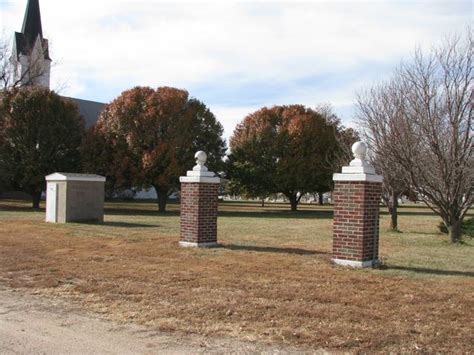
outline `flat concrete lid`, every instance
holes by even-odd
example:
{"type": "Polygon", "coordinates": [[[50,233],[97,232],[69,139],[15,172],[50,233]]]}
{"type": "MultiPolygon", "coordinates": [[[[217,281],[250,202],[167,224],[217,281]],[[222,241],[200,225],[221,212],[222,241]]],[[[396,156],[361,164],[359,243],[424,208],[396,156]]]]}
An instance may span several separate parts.
{"type": "Polygon", "coordinates": [[[80,181],[101,182],[105,182],[106,178],[102,176],[93,174],[88,174],[68,173],[64,173],[56,172],[45,177],[46,181],[80,181]]]}

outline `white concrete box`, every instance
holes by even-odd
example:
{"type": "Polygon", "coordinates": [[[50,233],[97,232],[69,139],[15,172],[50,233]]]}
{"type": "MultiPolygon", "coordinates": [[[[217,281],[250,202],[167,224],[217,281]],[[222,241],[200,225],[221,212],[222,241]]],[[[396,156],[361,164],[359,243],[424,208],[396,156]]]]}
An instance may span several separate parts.
{"type": "Polygon", "coordinates": [[[61,173],[54,173],[46,177],[47,184],[46,195],[46,222],[55,223],[62,223],[86,221],[97,221],[102,222],[104,214],[104,191],[105,177],[97,175],[87,174],[61,173]]]}

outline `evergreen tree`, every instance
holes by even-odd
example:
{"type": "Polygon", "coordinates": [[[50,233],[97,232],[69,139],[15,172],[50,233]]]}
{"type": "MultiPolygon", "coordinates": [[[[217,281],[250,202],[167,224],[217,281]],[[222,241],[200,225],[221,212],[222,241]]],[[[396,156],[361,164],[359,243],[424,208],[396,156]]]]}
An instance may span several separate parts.
{"type": "Polygon", "coordinates": [[[54,172],[77,172],[80,168],[80,147],[84,129],[84,123],[75,104],[63,98],[46,88],[34,87],[25,87],[8,91],[3,91],[0,95],[0,172],[3,176],[2,181],[8,187],[29,193],[33,200],[33,208],[38,208],[42,192],[45,188],[45,176],[54,172]]]}

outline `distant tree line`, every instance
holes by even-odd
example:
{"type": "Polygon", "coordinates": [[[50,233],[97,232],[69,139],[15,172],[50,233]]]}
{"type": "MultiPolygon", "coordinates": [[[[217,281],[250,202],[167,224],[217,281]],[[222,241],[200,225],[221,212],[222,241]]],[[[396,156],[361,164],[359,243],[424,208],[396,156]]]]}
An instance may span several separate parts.
{"type": "Polygon", "coordinates": [[[165,211],[168,196],[180,189],[179,178],[194,165],[194,153],[199,150],[207,151],[209,169],[229,179],[232,192],[252,197],[281,193],[289,199],[291,208],[295,211],[302,196],[308,193],[323,193],[331,190],[333,169],[343,164],[341,158],[345,155],[348,162],[347,150],[356,139],[355,132],[341,126],[339,119],[327,107],[315,110],[299,105],[264,108],[249,116],[237,127],[231,140],[231,152],[224,163],[226,144],[222,137],[223,128],[209,109],[201,101],[189,97],[186,91],[168,87],[157,88],[137,87],[126,91],[104,108],[96,124],[86,132],[77,108],[72,102],[47,89],[28,86],[2,91],[0,103],[0,169],[1,175],[0,186],[2,190],[13,189],[28,192],[33,198],[33,207],[38,209],[41,193],[45,188],[44,176],[57,171],[95,173],[108,177],[106,187],[109,192],[129,189],[154,187],[158,196],[158,211],[165,211]]]}

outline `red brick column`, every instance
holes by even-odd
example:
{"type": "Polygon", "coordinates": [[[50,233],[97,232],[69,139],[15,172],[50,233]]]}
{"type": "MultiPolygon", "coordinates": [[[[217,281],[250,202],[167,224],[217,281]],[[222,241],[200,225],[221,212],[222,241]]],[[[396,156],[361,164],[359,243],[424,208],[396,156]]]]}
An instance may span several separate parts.
{"type": "Polygon", "coordinates": [[[220,178],[216,177],[214,173],[208,171],[204,164],[207,158],[206,154],[201,151],[196,153],[197,164],[192,171],[188,171],[186,176],[180,177],[181,186],[180,235],[180,246],[185,247],[211,247],[217,245],[217,223],[218,201],[218,192],[220,184],[220,178]]]}
{"type": "Polygon", "coordinates": [[[219,184],[213,183],[189,183],[183,182],[181,185],[181,205],[180,220],[181,224],[180,239],[180,245],[185,246],[213,246],[217,244],[217,224],[218,194],[219,184]]]}
{"type": "Polygon", "coordinates": [[[336,181],[333,195],[334,205],[334,226],[333,249],[333,259],[340,264],[344,264],[363,267],[368,266],[373,266],[378,260],[379,220],[379,206],[381,194],[381,183],[358,181],[336,181]]]}
{"type": "Polygon", "coordinates": [[[333,194],[334,211],[333,232],[333,263],[355,267],[370,267],[378,264],[379,231],[379,207],[381,198],[382,176],[376,175],[373,168],[369,166],[365,160],[366,148],[362,142],[354,143],[353,150],[355,158],[348,167],[343,167],[341,174],[334,174],[335,187],[333,194]]]}

